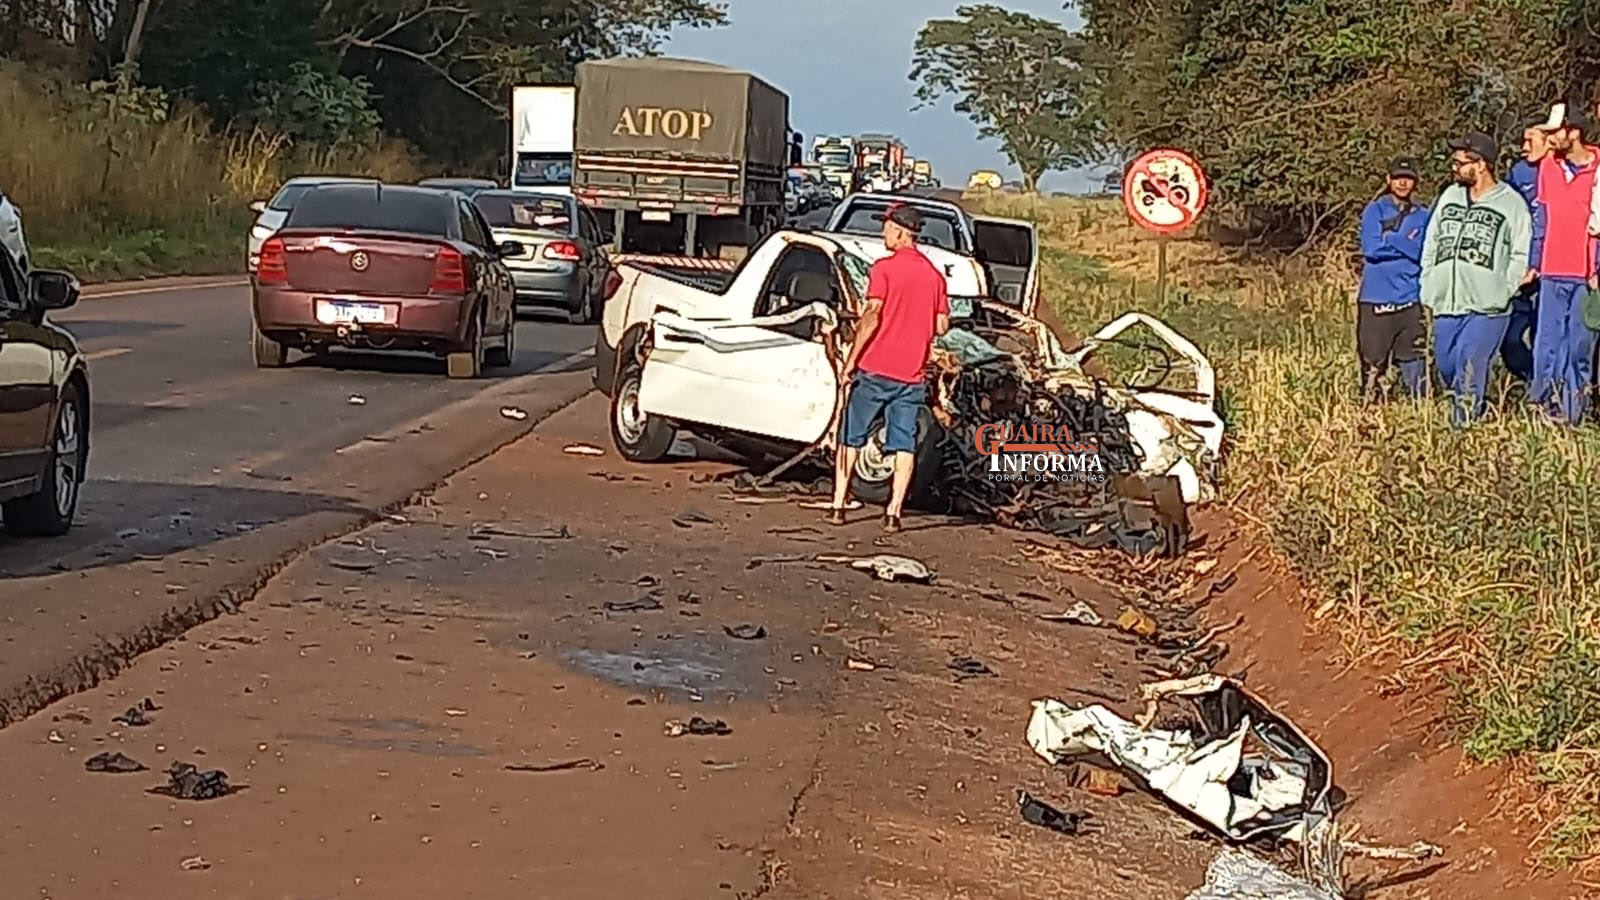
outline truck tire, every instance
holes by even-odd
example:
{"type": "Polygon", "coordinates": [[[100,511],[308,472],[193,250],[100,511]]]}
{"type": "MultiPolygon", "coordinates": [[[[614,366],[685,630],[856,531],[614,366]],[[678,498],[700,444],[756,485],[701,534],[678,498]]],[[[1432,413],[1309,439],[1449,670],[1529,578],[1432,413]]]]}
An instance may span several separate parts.
{"type": "MultiPolygon", "coordinates": [[[[942,467],[943,430],[928,408],[924,407],[918,411],[914,473],[908,490],[907,505],[925,508],[935,504],[942,467]]],[[[886,435],[886,426],[880,426],[869,438],[867,444],[858,455],[856,467],[851,474],[851,496],[866,503],[887,504],[892,492],[892,458],[882,450],[886,435]]]]}
{"type": "Polygon", "coordinates": [[[609,419],[613,442],[620,455],[631,462],[654,462],[664,458],[669,451],[675,438],[675,429],[671,423],[658,417],[648,415],[637,408],[643,368],[631,359],[624,362],[612,395],[609,419]]]}

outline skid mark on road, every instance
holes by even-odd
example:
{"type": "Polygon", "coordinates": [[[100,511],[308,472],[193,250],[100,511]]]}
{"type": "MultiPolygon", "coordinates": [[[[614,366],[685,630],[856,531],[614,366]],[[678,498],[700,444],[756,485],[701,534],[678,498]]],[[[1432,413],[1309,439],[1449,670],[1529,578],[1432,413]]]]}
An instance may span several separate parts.
{"type": "Polygon", "coordinates": [[[111,358],[123,355],[132,352],[132,348],[124,347],[114,347],[91,352],[84,355],[84,360],[93,361],[111,358]]]}

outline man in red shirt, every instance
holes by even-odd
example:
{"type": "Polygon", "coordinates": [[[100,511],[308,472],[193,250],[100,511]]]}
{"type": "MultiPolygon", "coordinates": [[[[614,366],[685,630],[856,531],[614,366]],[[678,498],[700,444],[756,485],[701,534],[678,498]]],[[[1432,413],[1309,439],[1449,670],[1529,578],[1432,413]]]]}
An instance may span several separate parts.
{"type": "Polygon", "coordinates": [[[834,496],[828,521],[842,525],[849,498],[849,482],[860,452],[881,415],[886,427],[885,452],[893,455],[892,491],[884,521],[885,530],[900,531],[903,507],[914,471],[918,416],[927,399],[924,373],[934,339],[948,330],[950,310],[944,276],[915,245],[924,222],[920,213],[909,205],[892,205],[884,216],[883,240],[891,255],[873,264],[869,274],[866,303],[840,377],[851,378],[836,460],[834,496]]]}

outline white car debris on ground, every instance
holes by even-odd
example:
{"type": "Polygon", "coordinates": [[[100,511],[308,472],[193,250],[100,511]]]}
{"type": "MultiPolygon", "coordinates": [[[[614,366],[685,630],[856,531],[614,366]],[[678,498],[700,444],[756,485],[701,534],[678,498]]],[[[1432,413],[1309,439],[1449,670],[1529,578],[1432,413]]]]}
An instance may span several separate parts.
{"type": "Polygon", "coordinates": [[[1234,681],[1213,674],[1193,678],[1145,685],[1140,694],[1150,706],[1138,722],[1129,721],[1099,703],[1076,708],[1054,699],[1035,700],[1026,738],[1036,753],[1053,764],[1100,753],[1150,788],[1230,839],[1241,842],[1263,837],[1306,843],[1312,830],[1332,819],[1332,764],[1324,752],[1292,723],[1272,711],[1234,681]],[[1190,700],[1197,720],[1194,728],[1172,729],[1151,728],[1160,701],[1176,697],[1190,700]]]}

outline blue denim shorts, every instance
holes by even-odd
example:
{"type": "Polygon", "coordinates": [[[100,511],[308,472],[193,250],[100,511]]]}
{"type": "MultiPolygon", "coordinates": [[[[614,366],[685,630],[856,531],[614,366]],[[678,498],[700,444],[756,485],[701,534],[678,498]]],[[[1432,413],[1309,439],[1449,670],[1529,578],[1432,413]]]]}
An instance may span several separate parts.
{"type": "Polygon", "coordinates": [[[841,442],[847,447],[860,448],[865,446],[880,417],[886,423],[887,433],[884,448],[886,452],[901,452],[910,453],[915,451],[917,418],[926,398],[926,388],[923,383],[907,384],[858,370],[852,378],[843,419],[841,442]]]}

